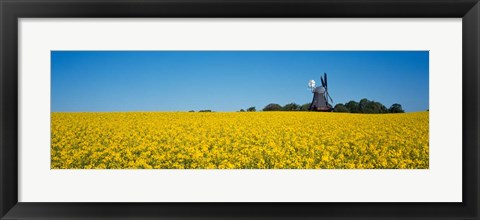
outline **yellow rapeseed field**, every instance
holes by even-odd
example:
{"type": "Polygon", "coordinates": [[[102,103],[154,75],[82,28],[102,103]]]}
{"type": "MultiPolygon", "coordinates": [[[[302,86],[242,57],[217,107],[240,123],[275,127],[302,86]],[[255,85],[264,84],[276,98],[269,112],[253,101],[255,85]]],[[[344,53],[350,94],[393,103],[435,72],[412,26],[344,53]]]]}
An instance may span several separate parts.
{"type": "Polygon", "coordinates": [[[144,112],[130,113],[52,113],[51,128],[51,169],[219,169],[387,169],[427,169],[429,165],[429,112],[397,114],[360,114],[305,112],[232,112],[228,113],[144,112]]]}

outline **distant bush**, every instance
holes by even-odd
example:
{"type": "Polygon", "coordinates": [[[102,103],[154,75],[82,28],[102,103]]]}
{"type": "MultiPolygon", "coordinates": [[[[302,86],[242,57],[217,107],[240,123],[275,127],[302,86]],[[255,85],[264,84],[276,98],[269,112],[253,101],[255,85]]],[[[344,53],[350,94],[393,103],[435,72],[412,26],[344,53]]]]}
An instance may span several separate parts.
{"type": "Polygon", "coordinates": [[[256,108],[254,107],[249,107],[247,110],[247,112],[255,112],[256,110],[256,108]]]}
{"type": "Polygon", "coordinates": [[[198,112],[214,112],[211,110],[201,110],[198,112]]]}

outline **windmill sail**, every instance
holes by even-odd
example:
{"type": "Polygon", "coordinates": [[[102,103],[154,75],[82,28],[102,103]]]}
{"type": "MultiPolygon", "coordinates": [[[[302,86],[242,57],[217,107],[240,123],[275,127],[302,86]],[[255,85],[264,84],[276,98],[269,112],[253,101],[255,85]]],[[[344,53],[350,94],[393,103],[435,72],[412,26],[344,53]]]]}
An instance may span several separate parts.
{"type": "Polygon", "coordinates": [[[325,86],[323,86],[327,89],[328,88],[327,75],[328,74],[324,73],[324,78],[325,86]]]}

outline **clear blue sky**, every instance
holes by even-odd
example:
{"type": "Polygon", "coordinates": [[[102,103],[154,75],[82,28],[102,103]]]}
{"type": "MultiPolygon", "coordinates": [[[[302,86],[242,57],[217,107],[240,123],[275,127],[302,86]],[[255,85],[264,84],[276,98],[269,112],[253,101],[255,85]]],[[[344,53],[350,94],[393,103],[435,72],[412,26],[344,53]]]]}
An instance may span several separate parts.
{"type": "Polygon", "coordinates": [[[307,88],[308,80],[313,79],[320,85],[320,75],[327,72],[329,91],[335,104],[365,98],[383,103],[388,108],[394,103],[400,103],[406,111],[423,111],[429,108],[429,51],[51,51],[51,111],[57,112],[162,111],[182,111],[208,109],[216,111],[236,111],[253,106],[260,110],[269,103],[276,103],[283,105],[293,102],[300,104],[310,103],[313,94],[307,88]]]}

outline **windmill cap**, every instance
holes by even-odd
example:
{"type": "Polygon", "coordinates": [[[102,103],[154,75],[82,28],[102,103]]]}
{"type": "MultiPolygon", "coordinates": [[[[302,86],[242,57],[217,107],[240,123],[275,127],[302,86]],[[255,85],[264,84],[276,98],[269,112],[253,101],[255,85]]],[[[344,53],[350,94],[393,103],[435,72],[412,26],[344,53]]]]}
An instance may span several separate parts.
{"type": "Polygon", "coordinates": [[[315,89],[316,94],[317,93],[325,93],[325,88],[322,86],[318,87],[315,89]]]}

